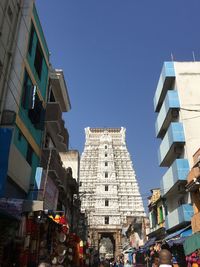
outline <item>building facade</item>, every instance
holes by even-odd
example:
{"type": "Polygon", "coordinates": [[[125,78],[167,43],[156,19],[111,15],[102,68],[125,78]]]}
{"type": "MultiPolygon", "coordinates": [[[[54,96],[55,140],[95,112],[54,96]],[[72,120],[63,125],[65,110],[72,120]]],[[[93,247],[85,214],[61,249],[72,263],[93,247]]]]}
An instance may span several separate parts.
{"type": "Polygon", "coordinates": [[[198,149],[194,155],[193,157],[194,163],[193,167],[190,171],[187,178],[187,182],[186,189],[191,195],[192,205],[193,203],[194,214],[192,218],[191,219],[192,230],[194,234],[195,233],[200,232],[200,149],[198,149]]]}
{"type": "Polygon", "coordinates": [[[2,0],[0,4],[0,121],[1,121],[3,110],[3,105],[7,89],[8,78],[10,73],[11,67],[13,60],[14,50],[16,46],[16,40],[19,28],[19,25],[22,13],[23,5],[23,0],[2,0]]]}
{"type": "MultiPolygon", "coordinates": [[[[59,244],[65,242],[66,236],[75,243],[79,242],[78,232],[79,228],[78,222],[80,215],[80,203],[76,201],[78,197],[79,156],[74,157],[72,166],[68,163],[66,155],[69,151],[68,145],[69,141],[69,135],[62,117],[63,112],[68,112],[71,108],[70,100],[63,70],[53,69],[49,61],[49,51],[35,5],[34,0],[14,1],[0,1],[0,32],[0,95],[1,99],[0,106],[0,152],[0,265],[13,266],[38,266],[40,260],[49,263],[55,246],[54,237],[59,235],[61,229],[64,240],[57,240],[59,244]],[[2,62],[2,44],[8,46],[2,62]],[[62,161],[61,155],[65,155],[65,165],[62,161]],[[9,61],[6,53],[10,53],[11,57],[9,61]],[[73,169],[74,168],[75,180],[73,176],[73,169]],[[6,70],[7,76],[3,76],[6,70]]],[[[66,259],[71,259],[69,264],[73,265],[71,255],[67,255],[66,259]]]]}
{"type": "MultiPolygon", "coordinates": [[[[132,165],[131,159],[126,146],[125,133],[125,128],[85,128],[85,134],[86,138],[84,150],[81,157],[80,170],[80,197],[82,194],[82,203],[81,207],[83,212],[87,213],[89,231],[89,235],[91,242],[91,246],[97,250],[103,250],[105,255],[107,253],[105,249],[100,247],[100,241],[104,238],[110,238],[113,244],[113,251],[115,251],[115,255],[119,254],[122,250],[122,228],[129,225],[126,217],[145,217],[144,209],[141,196],[139,190],[135,172],[132,165]]],[[[137,237],[142,241],[143,235],[137,237]]]]}
{"type": "Polygon", "coordinates": [[[149,200],[148,209],[149,213],[150,229],[150,231],[148,235],[149,238],[154,238],[158,240],[162,240],[165,236],[165,205],[164,200],[161,195],[161,191],[160,188],[155,188],[151,190],[152,195],[148,198],[149,200]]]}
{"type": "Polygon", "coordinates": [[[199,110],[200,98],[199,84],[200,82],[200,74],[199,70],[200,66],[200,62],[165,62],[163,66],[162,70],[154,98],[154,104],[155,112],[157,112],[156,129],[156,136],[161,139],[158,155],[159,165],[162,167],[167,167],[167,171],[162,178],[161,183],[161,194],[166,200],[166,216],[165,227],[168,232],[172,232],[190,224],[193,213],[190,196],[188,192],[186,192],[185,188],[188,172],[193,166],[193,155],[199,147],[200,139],[200,129],[198,126],[200,122],[200,118],[197,112],[199,110]]]}
{"type": "Polygon", "coordinates": [[[21,7],[22,11],[20,19],[18,32],[15,45],[12,65],[5,92],[5,97],[2,107],[1,127],[2,135],[5,134],[1,141],[5,146],[7,141],[7,150],[8,150],[7,160],[6,169],[2,181],[2,189],[1,196],[7,197],[20,198],[32,197],[30,190],[30,185],[34,185],[35,174],[37,166],[40,164],[41,146],[43,140],[44,118],[44,112],[46,104],[47,96],[49,73],[49,52],[35,6],[33,1],[25,0],[21,7]]]}

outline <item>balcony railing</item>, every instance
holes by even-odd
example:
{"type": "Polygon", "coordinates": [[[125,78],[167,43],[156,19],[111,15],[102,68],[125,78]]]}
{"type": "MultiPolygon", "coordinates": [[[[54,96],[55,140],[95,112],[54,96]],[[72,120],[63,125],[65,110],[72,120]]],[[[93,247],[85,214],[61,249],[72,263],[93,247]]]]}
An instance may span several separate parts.
{"type": "Polygon", "coordinates": [[[175,187],[178,182],[181,181],[186,181],[189,170],[189,164],[187,159],[176,159],[169,169],[167,171],[162,178],[161,183],[161,193],[163,197],[167,192],[168,192],[174,187],[175,187]]]}
{"type": "Polygon", "coordinates": [[[175,79],[175,75],[174,64],[173,62],[164,62],[163,68],[162,69],[157,87],[154,98],[154,107],[156,112],[158,112],[162,104],[163,100],[165,97],[167,90],[173,89],[169,87],[171,87],[175,79]]]}
{"type": "Polygon", "coordinates": [[[180,107],[178,95],[177,91],[173,90],[169,90],[171,91],[168,91],[162,106],[157,118],[155,127],[156,129],[156,136],[158,137],[162,137],[163,133],[165,133],[169,125],[173,120],[177,119],[178,115],[178,111],[180,107]]]}
{"type": "Polygon", "coordinates": [[[191,221],[191,217],[193,216],[193,208],[192,206],[188,204],[183,204],[185,205],[182,205],[170,213],[166,216],[166,225],[165,223],[166,230],[168,230],[177,226],[186,224],[185,225],[191,221]]]}
{"type": "Polygon", "coordinates": [[[183,151],[182,150],[185,143],[185,139],[183,127],[182,123],[172,122],[162,141],[158,152],[158,157],[159,165],[162,166],[170,166],[176,157],[181,155],[183,151]]]}

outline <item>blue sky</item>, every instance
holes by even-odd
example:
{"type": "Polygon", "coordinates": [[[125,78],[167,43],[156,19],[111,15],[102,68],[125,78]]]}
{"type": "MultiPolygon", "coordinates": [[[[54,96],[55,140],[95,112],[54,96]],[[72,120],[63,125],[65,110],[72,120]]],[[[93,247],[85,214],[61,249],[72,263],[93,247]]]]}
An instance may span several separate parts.
{"type": "Polygon", "coordinates": [[[171,52],[175,61],[192,61],[192,50],[195,54],[196,60],[200,60],[200,0],[170,0],[166,1],[154,0],[61,0],[54,1],[45,0],[37,0],[36,4],[51,55],[51,61],[54,67],[63,69],[68,86],[72,106],[72,110],[63,116],[70,134],[70,148],[77,149],[82,153],[85,141],[84,132],[84,127],[127,127],[127,145],[133,161],[143,199],[146,200],[151,188],[159,187],[159,182],[165,170],[158,167],[157,153],[159,142],[155,137],[154,125],[156,116],[153,110],[153,98],[163,62],[171,60],[171,52]]]}

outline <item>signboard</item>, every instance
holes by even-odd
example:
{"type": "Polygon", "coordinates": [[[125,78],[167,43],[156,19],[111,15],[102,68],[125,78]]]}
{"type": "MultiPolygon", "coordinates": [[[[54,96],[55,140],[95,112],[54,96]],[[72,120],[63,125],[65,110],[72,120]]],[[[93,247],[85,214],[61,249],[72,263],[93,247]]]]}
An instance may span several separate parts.
{"type": "Polygon", "coordinates": [[[52,179],[52,178],[47,175],[46,171],[41,168],[38,167],[36,171],[36,176],[35,178],[38,191],[38,200],[43,200],[44,202],[44,209],[52,210],[56,210],[57,206],[58,196],[59,192],[58,189],[52,179]],[[47,180],[45,189],[44,188],[45,180],[47,180]],[[43,193],[44,195],[44,201],[43,198],[43,193]],[[46,191],[44,193],[43,190],[45,190],[46,191]]]}
{"type": "Polygon", "coordinates": [[[15,218],[19,220],[21,219],[21,217],[23,205],[24,200],[22,199],[6,198],[0,198],[0,211],[10,215],[15,218]]]}

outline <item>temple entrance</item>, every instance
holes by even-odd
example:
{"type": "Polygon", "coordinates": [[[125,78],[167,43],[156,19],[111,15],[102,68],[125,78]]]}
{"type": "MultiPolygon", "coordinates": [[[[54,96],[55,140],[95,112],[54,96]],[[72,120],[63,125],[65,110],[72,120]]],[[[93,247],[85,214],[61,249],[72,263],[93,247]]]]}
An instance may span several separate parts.
{"type": "Polygon", "coordinates": [[[92,228],[94,229],[90,229],[89,233],[90,243],[90,247],[93,251],[96,256],[98,253],[98,257],[107,258],[115,258],[119,255],[120,255],[122,251],[121,236],[121,229],[104,229],[92,228]]]}
{"type": "Polygon", "coordinates": [[[112,233],[102,233],[100,234],[99,247],[99,253],[100,259],[109,259],[114,258],[115,254],[115,240],[112,233]]]}

